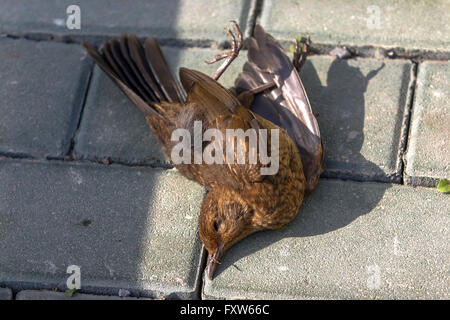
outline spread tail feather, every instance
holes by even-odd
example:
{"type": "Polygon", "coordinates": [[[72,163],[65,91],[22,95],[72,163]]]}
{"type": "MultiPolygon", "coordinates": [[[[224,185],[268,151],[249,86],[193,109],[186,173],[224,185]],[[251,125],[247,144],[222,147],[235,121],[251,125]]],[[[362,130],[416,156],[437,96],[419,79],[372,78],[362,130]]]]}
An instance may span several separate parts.
{"type": "Polygon", "coordinates": [[[156,39],[148,38],[143,46],[140,41],[134,34],[127,36],[123,34],[119,40],[114,38],[110,41],[104,43],[100,53],[94,45],[83,41],[82,45],[89,55],[98,65],[120,88],[125,94],[146,116],[147,122],[160,142],[170,151],[170,138],[175,122],[176,117],[186,99],[182,90],[171,74],[167,63],[156,39]]]}
{"type": "Polygon", "coordinates": [[[99,66],[122,90],[132,101],[137,107],[147,115],[152,116],[164,117],[164,111],[161,107],[161,102],[180,103],[185,102],[185,97],[182,90],[171,74],[167,63],[156,40],[152,38],[148,38],[143,46],[138,38],[133,34],[128,36],[122,35],[119,41],[115,37],[110,41],[104,43],[100,53],[96,47],[89,43],[83,41],[82,45],[89,55],[99,66]]]}

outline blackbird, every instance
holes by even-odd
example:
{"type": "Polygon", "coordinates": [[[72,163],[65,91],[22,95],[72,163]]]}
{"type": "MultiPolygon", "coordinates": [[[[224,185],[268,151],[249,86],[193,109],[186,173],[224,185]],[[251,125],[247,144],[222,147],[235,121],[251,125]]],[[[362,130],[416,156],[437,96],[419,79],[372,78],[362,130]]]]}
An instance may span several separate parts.
{"type": "Polygon", "coordinates": [[[172,135],[175,130],[182,129],[194,135],[194,141],[187,140],[187,148],[182,151],[184,161],[173,162],[182,175],[203,185],[208,191],[202,203],[199,221],[199,235],[208,253],[206,273],[211,280],[216,268],[226,251],[237,242],[254,232],[265,229],[278,229],[289,223],[297,214],[303,200],[315,187],[322,169],[323,151],[318,125],[298,73],[306,58],[310,41],[297,41],[292,62],[279,45],[259,24],[254,28],[254,36],[247,39],[248,59],[236,80],[234,88],[228,90],[217,82],[220,76],[237,56],[243,45],[242,35],[236,22],[232,21],[235,34],[229,28],[225,29],[231,41],[231,51],[215,56],[211,63],[224,59],[223,63],[212,77],[191,69],[180,68],[179,76],[187,97],[170,72],[166,61],[156,40],[150,37],[142,43],[133,33],[104,43],[100,51],[93,45],[83,42],[83,46],[91,57],[145,115],[148,124],[168,154],[172,155],[179,141],[174,141],[172,135]],[[263,145],[258,148],[250,144],[250,137],[226,139],[229,129],[255,130],[266,133],[265,137],[266,149],[274,163],[261,160],[263,145]],[[225,144],[232,140],[237,143],[232,146],[233,161],[216,161],[212,163],[204,161],[196,161],[196,157],[211,149],[214,159],[226,160],[225,144]],[[199,144],[195,142],[195,136],[203,137],[210,128],[222,133],[209,140],[205,139],[199,144]],[[244,149],[244,163],[239,162],[238,147],[244,149]],[[273,165],[278,169],[268,174],[262,171],[273,165]],[[257,153],[256,161],[249,161],[252,151],[257,153]],[[197,123],[201,123],[200,129],[196,128],[197,123]]]}

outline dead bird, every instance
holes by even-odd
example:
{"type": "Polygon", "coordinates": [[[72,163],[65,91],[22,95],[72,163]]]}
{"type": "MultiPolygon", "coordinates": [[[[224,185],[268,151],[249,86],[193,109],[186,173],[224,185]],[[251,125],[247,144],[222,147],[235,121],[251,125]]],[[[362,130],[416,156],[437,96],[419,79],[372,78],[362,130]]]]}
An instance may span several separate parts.
{"type": "Polygon", "coordinates": [[[208,64],[224,59],[223,63],[212,77],[191,69],[180,68],[179,76],[187,97],[170,72],[165,58],[156,40],[150,37],[143,43],[134,35],[123,35],[103,44],[101,50],[86,42],[81,43],[90,56],[144,114],[151,129],[170,156],[179,142],[172,139],[173,132],[178,129],[202,136],[211,128],[220,133],[215,138],[196,145],[192,140],[188,146],[187,161],[175,163],[176,168],[184,176],[199,183],[207,188],[208,192],[203,201],[199,221],[199,235],[208,253],[206,274],[211,280],[217,266],[227,250],[237,242],[254,232],[265,229],[278,229],[289,223],[297,214],[303,199],[316,187],[323,165],[323,148],[317,123],[298,72],[306,60],[310,43],[309,38],[302,41],[297,40],[293,61],[288,58],[279,44],[259,24],[255,27],[254,36],[247,39],[248,57],[242,72],[237,77],[234,88],[229,90],[216,82],[238,55],[243,46],[243,39],[237,23],[233,21],[234,35],[230,29],[226,28],[232,47],[230,51],[216,56],[208,64]],[[261,161],[262,149],[251,147],[249,139],[234,140],[232,162],[220,161],[209,163],[196,161],[196,155],[213,150],[215,159],[225,159],[226,132],[230,129],[246,131],[250,129],[266,133],[267,152],[277,157],[277,170],[271,174],[263,174],[263,168],[267,169],[269,164],[261,161]],[[251,151],[256,152],[258,161],[238,163],[238,148],[240,144],[248,161],[251,151]],[[201,122],[200,132],[194,126],[201,122]]]}

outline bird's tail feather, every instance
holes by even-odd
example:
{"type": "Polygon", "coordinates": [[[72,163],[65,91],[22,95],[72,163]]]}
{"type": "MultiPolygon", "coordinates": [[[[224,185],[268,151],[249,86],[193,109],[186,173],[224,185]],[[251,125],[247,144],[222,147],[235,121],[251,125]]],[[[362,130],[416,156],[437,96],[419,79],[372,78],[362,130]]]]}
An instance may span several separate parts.
{"type": "Polygon", "coordinates": [[[181,103],[185,101],[185,97],[183,92],[180,87],[171,74],[167,63],[157,41],[152,38],[147,38],[143,46],[141,42],[133,33],[128,36],[122,35],[120,40],[114,38],[110,41],[104,43],[100,53],[96,47],[89,43],[83,41],[82,45],[89,55],[99,66],[122,90],[132,101],[137,107],[147,115],[155,115],[164,117],[164,111],[159,104],[164,101],[169,102],[181,103]]]}

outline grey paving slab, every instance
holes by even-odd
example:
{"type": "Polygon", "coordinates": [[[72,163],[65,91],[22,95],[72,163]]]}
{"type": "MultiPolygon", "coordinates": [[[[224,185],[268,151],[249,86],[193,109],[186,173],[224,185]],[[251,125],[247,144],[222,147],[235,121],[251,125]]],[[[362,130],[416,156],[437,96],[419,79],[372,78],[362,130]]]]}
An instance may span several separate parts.
{"type": "Polygon", "coordinates": [[[405,111],[410,81],[411,66],[410,62],[396,61],[380,61],[369,59],[341,60],[328,57],[311,57],[301,71],[301,76],[312,106],[313,112],[316,113],[325,149],[325,171],[323,175],[327,177],[335,177],[382,181],[400,181],[401,175],[401,162],[399,154],[401,148],[402,130],[402,123],[405,111]]]}
{"type": "Polygon", "coordinates": [[[0,285],[17,289],[45,289],[57,288],[65,292],[68,277],[67,268],[72,265],[80,267],[80,287],[87,292],[106,295],[117,295],[120,288],[128,290],[135,296],[140,295],[155,297],[190,298],[197,297],[196,293],[201,253],[201,243],[197,234],[197,224],[199,209],[203,196],[203,190],[200,186],[181,177],[176,171],[136,167],[94,165],[58,163],[29,163],[3,160],[0,164],[0,253],[0,285]]]}
{"type": "Polygon", "coordinates": [[[347,0],[327,0],[323,1],[307,0],[265,0],[260,20],[262,25],[277,38],[291,40],[302,34],[309,33],[313,40],[319,43],[339,43],[362,46],[369,45],[392,47],[402,47],[410,49],[450,50],[450,2],[445,0],[437,0],[432,2],[422,1],[398,1],[380,0],[376,1],[368,0],[355,1],[347,0]]]}
{"type": "Polygon", "coordinates": [[[70,141],[75,131],[92,64],[78,45],[6,39],[2,38],[0,42],[0,94],[2,98],[0,102],[0,153],[6,154],[25,155],[37,157],[56,157],[65,155],[70,146],[70,141]]]}
{"type": "Polygon", "coordinates": [[[174,0],[158,1],[134,0],[131,6],[129,1],[119,1],[99,0],[95,1],[85,0],[74,1],[68,0],[57,1],[39,0],[31,0],[24,2],[20,2],[12,0],[3,0],[0,5],[0,33],[24,34],[31,33],[51,33],[57,35],[76,35],[80,36],[99,35],[118,35],[132,32],[142,36],[152,35],[157,38],[172,39],[212,40],[220,42],[227,39],[223,31],[223,26],[227,25],[231,19],[237,20],[245,31],[250,10],[253,0],[225,0],[218,3],[205,0],[174,0]],[[74,4],[80,7],[80,29],[68,29],[66,23],[69,15],[65,12],[69,6],[74,4]]]}
{"type": "Polygon", "coordinates": [[[8,288],[0,288],[0,300],[12,300],[12,290],[8,288]]]}
{"type": "MultiPolygon", "coordinates": [[[[100,69],[95,67],[79,131],[77,135],[74,151],[75,158],[101,160],[107,158],[117,161],[129,163],[141,163],[166,164],[170,162],[163,149],[159,144],[147,124],[144,116],[100,69]]],[[[214,73],[218,65],[208,65],[203,63],[221,51],[205,49],[181,49],[169,47],[162,47],[173,74],[178,75],[179,68],[184,66],[210,74],[214,73]]],[[[227,87],[231,87],[234,83],[234,79],[241,70],[247,52],[243,52],[240,56],[223,75],[220,82],[227,87]]]]}
{"type": "Polygon", "coordinates": [[[450,63],[441,62],[425,62],[419,65],[411,123],[407,154],[406,159],[405,182],[417,185],[430,185],[435,186],[439,178],[450,178],[450,132],[449,128],[450,118],[450,101],[449,97],[450,77],[450,63]]]}
{"type": "Polygon", "coordinates": [[[230,249],[216,271],[216,277],[213,281],[205,280],[202,294],[204,298],[234,299],[238,298],[261,299],[304,299],[317,298],[340,299],[450,299],[449,253],[450,207],[447,196],[429,188],[404,186],[370,182],[356,182],[333,180],[322,180],[310,197],[306,199],[297,218],[284,229],[253,234],[230,249]]]}
{"type": "Polygon", "coordinates": [[[16,300],[133,300],[144,299],[146,298],[124,297],[114,296],[96,295],[90,294],[76,293],[71,297],[67,297],[64,292],[59,292],[47,290],[24,290],[19,292],[18,292],[16,296],[16,300]]]}

